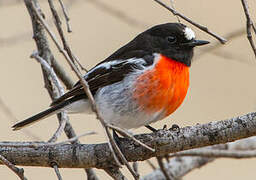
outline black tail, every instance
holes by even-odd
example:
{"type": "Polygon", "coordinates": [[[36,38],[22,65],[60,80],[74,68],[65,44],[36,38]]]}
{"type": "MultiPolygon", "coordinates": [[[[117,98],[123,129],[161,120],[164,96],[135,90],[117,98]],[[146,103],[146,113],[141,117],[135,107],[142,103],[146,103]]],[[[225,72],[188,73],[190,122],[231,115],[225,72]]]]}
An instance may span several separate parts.
{"type": "Polygon", "coordinates": [[[13,130],[19,130],[27,126],[31,125],[36,122],[41,120],[49,116],[56,114],[60,112],[62,108],[69,104],[69,102],[67,101],[65,101],[61,103],[49,108],[48,109],[37,114],[22,121],[17,123],[16,124],[12,126],[13,130]]]}

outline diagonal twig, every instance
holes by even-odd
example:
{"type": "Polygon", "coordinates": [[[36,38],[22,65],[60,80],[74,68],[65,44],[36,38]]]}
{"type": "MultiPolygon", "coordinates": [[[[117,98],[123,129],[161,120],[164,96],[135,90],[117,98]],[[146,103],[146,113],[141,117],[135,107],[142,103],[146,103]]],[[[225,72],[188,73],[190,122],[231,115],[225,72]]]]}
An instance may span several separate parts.
{"type": "Polygon", "coordinates": [[[134,141],[141,145],[143,147],[144,147],[149,150],[153,152],[155,152],[155,149],[154,149],[150,147],[138,140],[132,135],[127,132],[121,128],[118,127],[110,124],[107,125],[107,126],[114,130],[115,130],[123,135],[127,136],[127,137],[132,139],[134,141]]]}
{"type": "Polygon", "coordinates": [[[71,27],[69,21],[70,21],[70,17],[68,16],[67,9],[62,0],[59,0],[59,2],[61,6],[65,19],[67,28],[67,32],[72,32],[71,27]]]}
{"type": "Polygon", "coordinates": [[[49,5],[54,19],[55,21],[55,25],[57,29],[61,39],[63,46],[64,50],[65,50],[72,61],[73,61],[74,65],[76,65],[75,62],[79,65],[80,68],[86,72],[87,72],[86,68],[84,68],[76,56],[74,55],[65,38],[64,33],[61,27],[61,21],[57,11],[55,8],[53,3],[52,0],[48,0],[49,5]]]}
{"type": "Polygon", "coordinates": [[[156,170],[157,169],[155,165],[148,159],[147,161],[146,159],[146,161],[150,167],[154,170],[156,170]]]}
{"type": "Polygon", "coordinates": [[[252,20],[251,19],[249,12],[248,5],[246,0],[241,0],[244,11],[246,18],[246,23],[247,37],[252,49],[254,53],[256,59],[256,49],[252,36],[251,30],[252,28],[256,36],[256,29],[254,25],[252,20]]]}
{"type": "Polygon", "coordinates": [[[174,15],[179,17],[183,19],[191,24],[195,26],[201,30],[209,34],[218,40],[223,44],[224,44],[228,41],[226,39],[209,30],[206,26],[203,26],[195,22],[182,14],[178,12],[174,9],[173,8],[168,6],[165,4],[160,0],[153,0],[156,2],[174,14],[174,15]]]}
{"type": "MultiPolygon", "coordinates": [[[[45,60],[39,56],[38,52],[33,52],[31,56],[31,58],[34,58],[40,63],[48,77],[50,77],[52,82],[53,82],[55,86],[53,87],[56,87],[52,89],[55,89],[59,92],[56,92],[56,93],[58,97],[64,94],[64,89],[59,80],[52,67],[48,64],[46,60],[45,60]]],[[[61,112],[60,117],[59,116],[60,121],[59,125],[56,131],[53,135],[48,142],[55,142],[57,139],[61,134],[63,132],[68,119],[68,117],[66,113],[65,112],[61,112]]]]}
{"type": "Polygon", "coordinates": [[[164,175],[166,179],[167,180],[174,180],[174,177],[170,174],[172,173],[168,173],[165,167],[163,162],[163,158],[161,157],[156,157],[158,163],[160,168],[164,175]]]}
{"type": "Polygon", "coordinates": [[[59,169],[56,163],[52,163],[52,167],[53,167],[55,172],[58,179],[58,180],[62,180],[61,173],[60,175],[59,169]]]}
{"type": "Polygon", "coordinates": [[[0,161],[4,164],[10,169],[22,180],[26,180],[28,179],[24,176],[24,172],[23,168],[18,168],[4,157],[5,156],[0,155],[0,161]]]}

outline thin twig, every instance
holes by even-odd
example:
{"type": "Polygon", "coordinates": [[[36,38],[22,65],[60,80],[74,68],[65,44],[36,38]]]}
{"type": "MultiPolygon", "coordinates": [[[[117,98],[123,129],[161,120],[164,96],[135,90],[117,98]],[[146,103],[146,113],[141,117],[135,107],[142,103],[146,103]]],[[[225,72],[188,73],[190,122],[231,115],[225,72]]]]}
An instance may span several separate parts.
{"type": "MultiPolygon", "coordinates": [[[[172,9],[174,9],[175,11],[176,7],[175,9],[175,4],[174,0],[170,0],[170,2],[172,9]]],[[[176,14],[175,17],[176,17],[178,22],[181,22],[178,16],[176,14]]]]}
{"type": "Polygon", "coordinates": [[[114,130],[115,130],[123,135],[124,135],[130,138],[142,146],[149,150],[153,152],[155,152],[155,149],[152,148],[143,143],[138,140],[132,135],[130,134],[125,130],[116,126],[109,124],[107,126],[114,130]]]}
{"type": "Polygon", "coordinates": [[[72,32],[71,27],[69,21],[70,21],[70,17],[68,15],[67,10],[62,0],[59,0],[59,2],[61,6],[65,19],[67,27],[67,32],[70,32],[68,33],[72,32]]]}
{"type": "Polygon", "coordinates": [[[10,169],[22,180],[26,180],[28,179],[24,176],[24,172],[23,168],[18,168],[4,157],[5,156],[0,155],[0,161],[4,164],[10,169]]]}
{"type": "Polygon", "coordinates": [[[133,170],[138,174],[139,174],[138,169],[138,162],[135,162],[131,165],[133,166],[133,170]]]}
{"type": "Polygon", "coordinates": [[[47,73],[52,79],[52,81],[57,88],[59,92],[60,95],[64,94],[64,89],[59,80],[52,67],[48,64],[46,60],[45,60],[41,57],[40,57],[38,52],[36,51],[34,51],[31,55],[30,57],[33,58],[35,58],[42,66],[47,73]]]}
{"type": "Polygon", "coordinates": [[[59,16],[56,10],[52,1],[53,0],[48,0],[49,5],[54,19],[55,19],[55,24],[61,39],[63,46],[64,49],[67,53],[72,61],[73,61],[74,65],[76,65],[75,62],[79,65],[80,68],[86,72],[87,72],[87,69],[83,67],[78,58],[74,55],[65,38],[64,33],[61,27],[61,21],[59,16]]]}
{"type": "Polygon", "coordinates": [[[238,159],[245,158],[255,158],[256,156],[256,150],[247,150],[243,151],[239,150],[228,150],[210,149],[194,149],[196,150],[181,151],[183,152],[174,153],[169,155],[169,157],[182,156],[200,156],[204,157],[221,158],[234,158],[238,159]]]}
{"type": "Polygon", "coordinates": [[[228,41],[226,39],[209,30],[206,26],[203,26],[195,22],[182,14],[178,12],[174,9],[170,7],[165,4],[160,0],[153,0],[162,6],[163,7],[170,11],[174,15],[179,17],[183,19],[191,24],[195,26],[201,30],[209,34],[218,40],[219,40],[220,43],[224,44],[228,41]]]}
{"type": "Polygon", "coordinates": [[[60,116],[59,121],[59,125],[57,129],[50,139],[49,138],[48,142],[56,142],[59,136],[60,137],[61,135],[64,131],[64,129],[68,120],[68,117],[66,112],[59,112],[61,113],[57,114],[57,116],[60,116]]]}
{"type": "MultiPolygon", "coordinates": [[[[51,80],[54,84],[58,92],[56,93],[58,96],[58,97],[64,94],[64,89],[59,80],[52,67],[48,64],[46,60],[45,60],[39,56],[38,52],[33,52],[31,56],[31,58],[35,58],[42,66],[45,71],[46,74],[47,72],[47,76],[51,78],[51,80]]],[[[68,117],[66,113],[65,112],[61,112],[59,120],[59,125],[57,129],[53,135],[48,141],[49,142],[53,142],[57,141],[58,137],[61,135],[64,130],[66,124],[68,120],[68,117]]]]}
{"type": "Polygon", "coordinates": [[[72,79],[70,77],[61,66],[55,58],[53,58],[52,61],[52,66],[54,70],[54,71],[58,77],[63,83],[66,87],[67,89],[71,89],[73,87],[74,83],[72,79]]]}
{"type": "Polygon", "coordinates": [[[53,167],[55,172],[58,179],[58,180],[62,180],[62,178],[58,167],[56,163],[52,163],[52,167],[53,167]]]}
{"type": "MultiPolygon", "coordinates": [[[[135,180],[138,180],[139,178],[139,174],[136,173],[133,169],[128,162],[120,149],[117,145],[115,141],[111,135],[109,129],[107,128],[110,128],[106,125],[105,129],[110,142],[110,146],[111,144],[110,148],[112,146],[113,149],[121,160],[122,163],[125,164],[128,169],[133,176],[135,180]]],[[[114,155],[115,157],[115,154],[114,155]]]]}
{"type": "Polygon", "coordinates": [[[160,168],[164,175],[166,179],[167,180],[174,180],[174,178],[168,174],[168,173],[165,167],[164,168],[163,158],[161,157],[156,157],[157,160],[160,168]]]}
{"type": "Polygon", "coordinates": [[[146,160],[146,161],[153,170],[154,170],[158,169],[156,167],[150,160],[146,160]]]}
{"type": "Polygon", "coordinates": [[[87,174],[87,180],[99,180],[99,179],[96,174],[92,168],[88,168],[90,169],[85,169],[85,170],[87,174]]]}
{"type": "Polygon", "coordinates": [[[251,29],[253,28],[255,34],[256,36],[256,30],[254,24],[253,26],[253,21],[251,19],[249,12],[248,5],[246,0],[241,0],[244,11],[246,18],[246,22],[247,20],[246,24],[247,36],[248,40],[250,43],[252,49],[254,53],[256,59],[256,49],[252,36],[251,29]]]}

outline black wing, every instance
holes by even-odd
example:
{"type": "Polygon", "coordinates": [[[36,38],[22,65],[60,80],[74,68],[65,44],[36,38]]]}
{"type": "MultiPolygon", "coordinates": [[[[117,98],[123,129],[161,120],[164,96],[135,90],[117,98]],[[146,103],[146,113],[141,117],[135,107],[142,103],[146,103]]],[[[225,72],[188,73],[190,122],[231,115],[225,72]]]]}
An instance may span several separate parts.
{"type": "MultiPolygon", "coordinates": [[[[154,55],[146,55],[146,52],[142,52],[145,54],[144,57],[140,58],[134,58],[122,60],[118,59],[119,60],[105,61],[104,61],[98,64],[87,73],[84,77],[85,79],[88,83],[90,90],[94,96],[96,92],[97,92],[99,88],[118,82],[123,80],[126,75],[131,72],[132,72],[137,69],[141,69],[147,66],[153,65],[154,55]]],[[[79,80],[74,86],[72,89],[56,100],[50,106],[58,104],[63,101],[68,99],[72,102],[83,98],[87,98],[87,97],[80,82],[79,80]]]]}

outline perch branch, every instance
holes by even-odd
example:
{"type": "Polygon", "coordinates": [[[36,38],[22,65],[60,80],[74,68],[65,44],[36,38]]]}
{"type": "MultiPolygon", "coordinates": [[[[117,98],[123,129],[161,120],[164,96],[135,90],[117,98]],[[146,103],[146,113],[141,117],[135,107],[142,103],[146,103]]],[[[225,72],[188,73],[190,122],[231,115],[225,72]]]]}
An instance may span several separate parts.
{"type": "MultiPolygon", "coordinates": [[[[163,156],[167,154],[195,148],[203,147],[216,144],[221,144],[256,135],[256,113],[250,113],[245,115],[222,121],[212,122],[205,124],[185,127],[178,130],[180,131],[160,130],[156,133],[135,135],[135,137],[144,143],[155,148],[157,152],[152,152],[133,141],[127,138],[120,138],[120,143],[119,143],[123,153],[129,162],[141,161],[158,156],[163,156]]],[[[0,145],[0,152],[5,158],[10,159],[12,163],[25,166],[38,166],[49,167],[49,158],[50,158],[57,163],[59,168],[88,168],[95,167],[104,169],[112,165],[116,166],[113,156],[107,143],[99,144],[78,144],[72,145],[68,144],[64,144],[56,146],[46,146],[34,148],[30,147],[13,147],[12,144],[23,144],[23,142],[2,142],[0,145]]]]}

